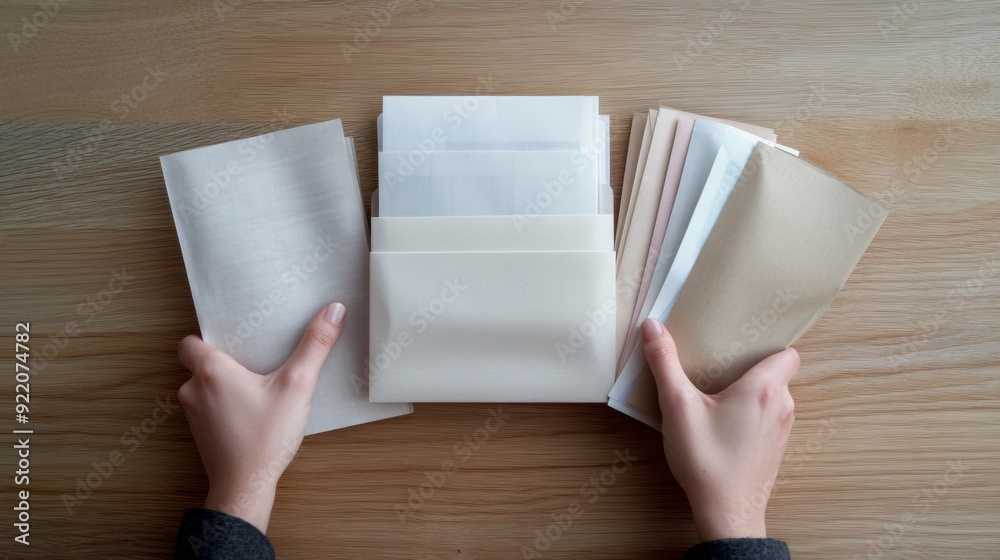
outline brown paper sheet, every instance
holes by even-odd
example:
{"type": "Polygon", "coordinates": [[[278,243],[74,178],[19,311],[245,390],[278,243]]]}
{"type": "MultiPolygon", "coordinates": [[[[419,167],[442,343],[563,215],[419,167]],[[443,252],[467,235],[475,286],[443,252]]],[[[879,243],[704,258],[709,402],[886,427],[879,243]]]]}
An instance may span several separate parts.
{"type": "Polygon", "coordinates": [[[617,250],[621,239],[633,186],[638,162],[639,152],[648,117],[647,113],[635,113],[633,117],[623,179],[623,185],[619,205],[619,211],[615,239],[615,249],[617,250]]]}
{"type": "MultiPolygon", "coordinates": [[[[682,365],[690,379],[702,390],[711,394],[723,390],[764,357],[788,347],[813,325],[834,298],[865,251],[887,214],[886,208],[815,165],[777,149],[758,143],[681,291],[666,323],[675,340],[682,365]]],[[[655,382],[647,368],[629,396],[628,403],[655,418],[660,418],[655,382]]]]}
{"type": "Polygon", "coordinates": [[[645,168],[656,123],[659,113],[658,109],[649,109],[648,114],[637,161],[637,165],[633,182],[633,186],[626,211],[626,218],[622,230],[616,255],[616,272],[620,263],[622,254],[620,248],[625,246],[630,228],[643,172],[645,168]]]}

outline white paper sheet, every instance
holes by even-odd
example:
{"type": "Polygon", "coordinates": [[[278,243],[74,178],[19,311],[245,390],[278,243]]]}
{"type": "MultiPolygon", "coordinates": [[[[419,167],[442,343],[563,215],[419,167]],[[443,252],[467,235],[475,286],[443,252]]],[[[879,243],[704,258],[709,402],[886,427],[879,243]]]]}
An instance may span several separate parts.
{"type": "Polygon", "coordinates": [[[563,151],[593,150],[592,143],[597,136],[598,98],[594,96],[385,96],[383,100],[382,133],[383,150],[389,152],[419,151],[425,153],[440,151],[554,150],[563,151]]]}
{"type": "Polygon", "coordinates": [[[506,151],[436,152],[427,154],[412,152],[380,152],[379,157],[379,186],[381,201],[381,215],[385,217],[410,216],[468,216],[558,214],[598,214],[599,167],[603,167],[597,152],[565,151],[506,151]]]}
{"type": "Polygon", "coordinates": [[[669,271],[661,287],[652,283],[646,299],[656,294],[648,316],[661,316],[672,303],[718,215],[728,195],[757,142],[764,140],[734,128],[704,120],[696,120],[676,199],[661,251],[669,271]],[[671,229],[675,219],[678,226],[671,229]],[[714,204],[721,193],[718,204],[714,204]]]}
{"type": "Polygon", "coordinates": [[[295,348],[307,323],[324,305],[337,300],[349,309],[345,328],[321,373],[311,407],[307,435],[412,412],[410,404],[371,404],[368,399],[366,359],[368,355],[368,249],[364,210],[352,160],[339,119],[164,156],[161,164],[203,338],[253,371],[266,374],[285,362],[295,348]]]}

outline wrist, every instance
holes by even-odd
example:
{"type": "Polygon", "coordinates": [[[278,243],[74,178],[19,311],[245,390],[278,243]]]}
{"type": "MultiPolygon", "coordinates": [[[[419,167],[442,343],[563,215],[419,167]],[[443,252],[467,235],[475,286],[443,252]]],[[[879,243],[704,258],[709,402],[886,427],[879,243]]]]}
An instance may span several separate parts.
{"type": "Polygon", "coordinates": [[[275,496],[276,490],[275,485],[265,485],[249,488],[230,488],[224,485],[211,485],[204,505],[206,509],[216,510],[242,519],[253,525],[264,534],[266,532],[275,496]]]}

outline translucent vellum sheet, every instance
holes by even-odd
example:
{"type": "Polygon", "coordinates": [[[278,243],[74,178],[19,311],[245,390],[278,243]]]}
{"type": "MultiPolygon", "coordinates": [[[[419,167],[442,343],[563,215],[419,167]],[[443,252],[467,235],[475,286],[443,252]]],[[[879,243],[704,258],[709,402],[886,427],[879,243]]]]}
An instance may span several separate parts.
{"type": "Polygon", "coordinates": [[[477,216],[527,214],[596,214],[598,210],[599,159],[597,152],[567,151],[465,151],[459,152],[437,152],[425,154],[417,152],[379,152],[379,167],[380,215],[384,217],[409,216],[477,216]]]}
{"type": "Polygon", "coordinates": [[[368,246],[364,211],[349,143],[344,137],[339,119],[163,156],[161,164],[202,335],[207,342],[228,353],[253,372],[268,373],[282,364],[293,352],[307,323],[324,305],[339,300],[348,310],[344,330],[322,369],[310,411],[307,435],[412,412],[410,404],[371,404],[368,398],[368,246]]]}
{"type": "Polygon", "coordinates": [[[562,151],[590,150],[597,133],[598,97],[592,96],[384,96],[383,102],[382,128],[383,150],[387,152],[404,152],[418,150],[423,152],[446,151],[505,151],[509,150],[562,151]]]}

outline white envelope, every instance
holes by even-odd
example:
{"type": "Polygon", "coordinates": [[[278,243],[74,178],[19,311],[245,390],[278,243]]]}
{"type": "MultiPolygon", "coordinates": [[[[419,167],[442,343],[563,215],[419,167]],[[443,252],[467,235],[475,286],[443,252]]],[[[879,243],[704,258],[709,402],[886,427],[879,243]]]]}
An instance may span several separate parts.
{"type": "Polygon", "coordinates": [[[615,288],[613,215],[609,212],[598,215],[450,217],[372,217],[371,290],[370,397],[373,402],[605,402],[614,379],[615,288]]]}

